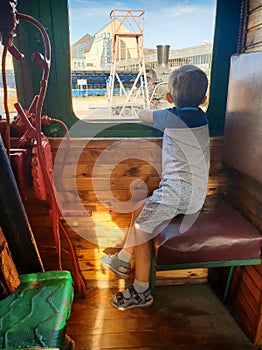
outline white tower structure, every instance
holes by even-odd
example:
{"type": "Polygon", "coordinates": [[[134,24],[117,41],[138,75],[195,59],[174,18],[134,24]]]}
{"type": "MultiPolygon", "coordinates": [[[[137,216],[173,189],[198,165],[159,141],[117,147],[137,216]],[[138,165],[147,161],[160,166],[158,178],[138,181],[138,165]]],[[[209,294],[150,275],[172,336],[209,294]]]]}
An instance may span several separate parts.
{"type": "Polygon", "coordinates": [[[110,14],[110,18],[112,29],[112,62],[110,75],[108,85],[108,101],[110,110],[110,114],[116,115],[118,117],[133,117],[137,118],[137,112],[143,108],[149,107],[149,98],[145,65],[144,57],[143,44],[144,18],[144,10],[112,10],[110,14]],[[134,80],[133,84],[129,89],[123,84],[117,71],[117,63],[121,61],[134,57],[139,63],[139,70],[134,80]],[[121,103],[116,102],[116,97],[114,93],[115,84],[119,86],[122,97],[121,103]]]}

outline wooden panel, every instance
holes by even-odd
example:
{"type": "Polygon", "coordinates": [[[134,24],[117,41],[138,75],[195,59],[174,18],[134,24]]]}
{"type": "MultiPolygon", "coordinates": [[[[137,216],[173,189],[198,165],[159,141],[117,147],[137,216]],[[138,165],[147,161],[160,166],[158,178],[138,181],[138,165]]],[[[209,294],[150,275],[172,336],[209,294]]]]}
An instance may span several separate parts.
{"type": "Polygon", "coordinates": [[[250,53],[260,51],[262,51],[262,44],[256,44],[258,45],[248,47],[246,48],[245,53],[250,53]]]}
{"type": "Polygon", "coordinates": [[[249,11],[252,11],[261,6],[262,6],[262,0],[249,0],[249,11]]]}
{"type": "MultiPolygon", "coordinates": [[[[117,201],[128,201],[131,197],[130,186],[138,179],[142,180],[146,185],[149,194],[158,186],[161,170],[161,149],[162,143],[161,139],[132,140],[106,139],[89,140],[85,139],[71,139],[69,152],[61,139],[50,139],[55,165],[59,167],[63,160],[63,151],[66,155],[64,171],[58,179],[57,187],[63,201],[70,208],[76,209],[80,202],[82,209],[92,209],[92,217],[84,217],[80,215],[68,218],[66,227],[74,247],[81,271],[89,286],[113,286],[118,282],[113,274],[105,271],[101,268],[100,259],[106,247],[112,247],[121,245],[130,223],[131,216],[130,212],[118,213],[119,205],[117,201]],[[105,151],[106,155],[99,164],[98,175],[93,172],[94,167],[105,151]],[[94,177],[96,182],[94,187],[94,177]]],[[[58,268],[58,257],[54,249],[54,240],[49,213],[49,207],[47,203],[37,200],[32,191],[28,196],[25,204],[29,219],[46,269],[58,268]]],[[[226,191],[226,180],[221,159],[222,137],[211,138],[211,166],[207,193],[208,195],[222,191],[226,191]]],[[[157,284],[182,283],[199,283],[207,280],[207,269],[199,269],[165,273],[158,276],[157,284]]],[[[63,250],[62,254],[63,266],[67,267],[73,272],[70,262],[70,257],[66,251],[68,247],[64,237],[61,238],[63,250]]],[[[144,198],[146,194],[139,183],[136,183],[136,197],[144,198]]]]}
{"type": "Polygon", "coordinates": [[[262,4],[261,0],[249,0],[249,11],[248,15],[246,28],[244,28],[245,32],[244,31],[243,36],[245,36],[245,53],[255,52],[260,51],[262,50],[262,4]]]}
{"type": "Polygon", "coordinates": [[[256,27],[261,26],[262,18],[262,6],[259,7],[250,12],[248,19],[248,24],[247,28],[250,29],[256,27]]]}
{"type": "MultiPolygon", "coordinates": [[[[260,344],[262,339],[262,312],[261,307],[262,297],[262,265],[256,266],[249,266],[240,270],[235,273],[232,285],[232,292],[233,296],[231,300],[231,305],[237,317],[235,318],[240,319],[241,327],[245,329],[254,343],[260,344]]],[[[250,221],[262,232],[262,217],[261,213],[262,201],[262,184],[249,177],[244,175],[237,171],[231,168],[227,170],[230,183],[229,192],[229,197],[234,204],[241,212],[250,221]]]]}
{"type": "MultiPolygon", "coordinates": [[[[161,168],[161,162],[156,162],[149,164],[138,159],[130,159],[127,161],[122,162],[118,164],[116,168],[114,165],[102,164],[100,166],[100,174],[104,176],[111,172],[113,173],[111,176],[116,172],[117,172],[118,177],[139,176],[146,175],[157,175],[154,167],[161,168]]],[[[93,169],[90,167],[89,163],[79,163],[74,176],[77,178],[86,177],[91,177],[93,169]]],[[[63,173],[64,178],[73,176],[72,172],[72,168],[70,164],[66,164],[63,173]]]]}
{"type": "Polygon", "coordinates": [[[246,50],[245,50],[247,53],[247,50],[251,49],[251,48],[256,46],[259,47],[262,45],[262,27],[258,28],[256,28],[249,31],[248,32],[246,38],[246,50]]]}
{"type": "Polygon", "coordinates": [[[231,309],[233,308],[235,316],[237,314],[236,319],[240,320],[241,325],[246,331],[252,340],[254,341],[256,334],[258,320],[260,319],[260,310],[261,288],[261,276],[257,271],[257,267],[251,266],[245,269],[244,267],[238,268],[234,276],[231,293],[230,304],[231,309]]]}
{"type": "Polygon", "coordinates": [[[250,14],[249,12],[247,27],[246,42],[245,47],[246,47],[245,51],[246,53],[251,52],[261,51],[262,49],[262,6],[261,1],[250,1],[249,8],[250,14]]]}

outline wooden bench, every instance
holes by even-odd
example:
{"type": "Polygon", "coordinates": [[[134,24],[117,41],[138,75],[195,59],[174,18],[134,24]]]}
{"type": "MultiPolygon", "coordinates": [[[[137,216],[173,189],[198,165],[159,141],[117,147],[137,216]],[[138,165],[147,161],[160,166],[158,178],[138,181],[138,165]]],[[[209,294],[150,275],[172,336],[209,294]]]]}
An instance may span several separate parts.
{"type": "Polygon", "coordinates": [[[254,265],[261,263],[261,256],[262,236],[258,230],[249,222],[221,196],[211,196],[206,199],[204,207],[197,217],[187,217],[185,222],[185,216],[177,216],[152,242],[153,255],[151,273],[151,285],[153,295],[155,290],[156,272],[169,270],[201,268],[231,267],[230,268],[223,296],[223,301],[227,297],[235,266],[254,265]],[[190,222],[191,218],[194,222],[193,224],[185,233],[182,225],[186,222],[190,222]]]}

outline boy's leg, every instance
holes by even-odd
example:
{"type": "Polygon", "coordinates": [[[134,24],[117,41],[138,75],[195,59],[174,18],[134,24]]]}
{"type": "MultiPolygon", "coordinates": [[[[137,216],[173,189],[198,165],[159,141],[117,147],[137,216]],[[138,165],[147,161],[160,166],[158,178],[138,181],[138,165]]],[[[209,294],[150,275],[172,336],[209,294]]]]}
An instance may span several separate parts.
{"type": "Polygon", "coordinates": [[[132,213],[132,215],[128,231],[123,248],[123,249],[127,251],[132,255],[134,255],[135,250],[134,249],[136,244],[136,240],[134,228],[134,225],[137,218],[141,212],[144,206],[144,200],[142,201],[137,203],[136,205],[137,209],[135,209],[132,213]]]}
{"type": "MultiPolygon", "coordinates": [[[[117,293],[111,300],[111,305],[121,310],[124,310],[137,307],[145,307],[150,305],[153,303],[153,299],[149,286],[149,280],[151,264],[151,253],[150,244],[148,240],[143,243],[135,246],[135,279],[133,285],[122,292],[117,293]]],[[[135,235],[141,239],[141,236],[145,235],[145,233],[139,230],[135,230],[135,235]]]]}
{"type": "Polygon", "coordinates": [[[150,277],[151,261],[151,250],[149,241],[146,241],[146,242],[136,246],[135,249],[135,278],[137,281],[144,282],[149,282],[150,277]]]}
{"type": "Polygon", "coordinates": [[[131,267],[130,262],[134,254],[135,245],[136,239],[135,240],[134,225],[135,221],[139,215],[142,210],[144,205],[144,200],[136,204],[137,209],[133,211],[128,231],[125,241],[124,245],[120,252],[113,255],[106,255],[101,258],[101,261],[104,267],[108,268],[118,276],[118,277],[127,279],[129,271],[131,267]]]}

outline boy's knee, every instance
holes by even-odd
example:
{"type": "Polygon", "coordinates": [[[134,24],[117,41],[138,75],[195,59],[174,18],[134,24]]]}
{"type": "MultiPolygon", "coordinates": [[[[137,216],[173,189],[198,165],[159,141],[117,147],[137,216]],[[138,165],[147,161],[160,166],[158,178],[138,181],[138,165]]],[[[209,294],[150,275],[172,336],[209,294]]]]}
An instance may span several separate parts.
{"type": "Polygon", "coordinates": [[[134,232],[135,236],[136,245],[146,244],[150,244],[149,243],[152,237],[152,234],[146,232],[139,229],[135,223],[135,228],[134,232]]]}

